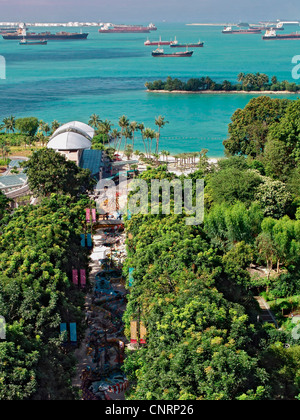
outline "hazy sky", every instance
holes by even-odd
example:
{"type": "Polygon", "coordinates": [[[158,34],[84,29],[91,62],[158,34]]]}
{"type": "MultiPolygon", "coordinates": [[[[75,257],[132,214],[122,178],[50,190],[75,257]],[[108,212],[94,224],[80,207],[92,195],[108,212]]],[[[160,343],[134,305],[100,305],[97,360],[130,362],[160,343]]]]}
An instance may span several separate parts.
{"type": "Polygon", "coordinates": [[[300,9],[299,0],[0,0],[0,21],[42,21],[46,22],[79,21],[108,21],[117,23],[146,22],[160,22],[164,20],[171,22],[181,21],[186,23],[199,22],[214,22],[251,21],[279,19],[300,19],[300,9]]]}

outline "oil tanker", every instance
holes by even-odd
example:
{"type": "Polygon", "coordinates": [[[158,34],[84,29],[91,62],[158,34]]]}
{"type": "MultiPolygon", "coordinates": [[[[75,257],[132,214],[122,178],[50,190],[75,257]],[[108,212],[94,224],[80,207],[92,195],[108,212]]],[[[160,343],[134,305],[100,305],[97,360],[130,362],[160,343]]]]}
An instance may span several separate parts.
{"type": "Polygon", "coordinates": [[[20,40],[24,39],[35,40],[79,40],[87,39],[89,33],[78,33],[60,32],[54,33],[48,32],[36,33],[32,32],[28,32],[25,24],[21,24],[19,28],[16,32],[2,34],[4,40],[20,40]]]}
{"type": "Polygon", "coordinates": [[[274,29],[272,29],[267,31],[263,37],[262,36],[263,40],[300,40],[300,33],[297,32],[289,34],[282,34],[278,35],[274,29]]]}
{"type": "Polygon", "coordinates": [[[149,33],[158,29],[157,28],[154,24],[150,23],[147,27],[143,26],[129,25],[119,25],[108,23],[106,24],[105,24],[99,29],[99,33],[149,33]]]}

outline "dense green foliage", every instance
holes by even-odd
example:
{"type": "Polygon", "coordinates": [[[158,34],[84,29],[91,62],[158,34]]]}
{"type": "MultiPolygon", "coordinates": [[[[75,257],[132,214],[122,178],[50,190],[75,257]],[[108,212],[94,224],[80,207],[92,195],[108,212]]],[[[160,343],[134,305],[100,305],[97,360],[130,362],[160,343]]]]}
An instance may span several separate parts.
{"type": "Polygon", "coordinates": [[[5,213],[7,209],[9,203],[9,199],[0,191],[0,220],[1,220],[5,213]]]}
{"type": "Polygon", "coordinates": [[[76,399],[77,395],[72,386],[71,380],[76,366],[74,356],[62,345],[65,338],[60,336],[60,322],[76,322],[79,340],[82,337],[85,329],[83,316],[84,294],[72,284],[72,268],[88,270],[89,250],[81,248],[80,237],[85,225],[85,208],[91,205],[89,198],[85,195],[92,182],[89,173],[81,173],[75,164],[67,162],[65,158],[50,150],[43,149],[35,153],[26,164],[31,188],[40,198],[38,204],[19,207],[12,212],[7,212],[8,200],[0,192],[0,315],[6,320],[6,340],[0,340],[0,400],[51,400],[76,399]]]}
{"type": "Polygon", "coordinates": [[[82,334],[82,314],[80,309],[84,303],[82,294],[71,286],[71,271],[73,267],[87,267],[87,253],[81,248],[79,238],[84,220],[84,210],[88,201],[84,198],[78,201],[66,196],[53,195],[36,206],[23,207],[3,219],[0,240],[0,312],[7,322],[6,342],[0,342],[1,363],[0,368],[0,400],[29,399],[67,399],[74,398],[70,384],[74,363],[71,356],[64,355],[59,334],[59,322],[77,322],[82,334]]]}
{"type": "Polygon", "coordinates": [[[65,159],[67,158],[51,149],[41,149],[33,153],[33,154],[29,161],[25,163],[24,170],[28,177],[28,183],[32,192],[38,197],[43,196],[48,196],[52,193],[59,193],[68,194],[75,196],[87,190],[90,190],[95,184],[91,178],[90,171],[79,168],[76,163],[65,159]]]}
{"type": "MultiPolygon", "coordinates": [[[[299,187],[300,183],[299,169],[300,149],[299,143],[300,129],[299,123],[300,119],[300,100],[272,99],[267,97],[253,98],[244,109],[238,109],[232,117],[232,121],[229,126],[229,134],[228,139],[224,141],[225,151],[228,156],[243,156],[248,157],[248,164],[253,166],[255,162],[257,168],[263,174],[274,180],[281,181],[285,184],[285,186],[268,181],[266,193],[268,197],[274,196],[272,190],[281,195],[285,195],[284,201],[287,206],[290,199],[288,192],[298,198],[300,197],[299,187]]],[[[262,200],[267,201],[267,197],[263,197],[264,191],[262,190],[262,200]]],[[[285,214],[286,208],[281,214],[285,214]]]]}
{"type": "Polygon", "coordinates": [[[27,136],[34,137],[38,129],[39,125],[39,122],[37,118],[33,117],[28,117],[26,118],[20,118],[15,121],[15,126],[19,132],[27,136]]]}
{"type": "Polygon", "coordinates": [[[254,98],[247,104],[245,108],[236,110],[231,119],[228,132],[229,138],[224,141],[225,150],[229,156],[238,155],[250,156],[254,158],[261,156],[264,152],[270,128],[272,125],[276,130],[276,127],[282,117],[285,113],[290,101],[283,99],[274,99],[264,96],[262,97],[254,98]]]}
{"type": "Polygon", "coordinates": [[[151,82],[147,82],[145,85],[149,91],[154,91],[160,90],[171,91],[187,91],[191,92],[208,91],[247,91],[282,91],[297,92],[300,90],[300,86],[286,81],[280,82],[273,76],[270,81],[268,76],[260,73],[254,74],[251,73],[247,74],[242,73],[238,75],[238,83],[233,83],[225,79],[222,83],[214,82],[210,77],[192,78],[185,82],[177,78],[168,77],[166,81],[158,80],[151,82]]]}
{"type": "MultiPolygon", "coordinates": [[[[128,352],[125,368],[133,384],[128,399],[195,399],[216,400],[295,399],[300,392],[299,373],[300,365],[298,344],[291,334],[291,329],[288,325],[280,331],[269,324],[257,323],[258,308],[254,296],[262,292],[271,299],[282,299],[280,310],[295,296],[300,296],[300,268],[299,264],[300,236],[299,214],[290,204],[297,199],[284,183],[265,176],[265,168],[263,164],[240,157],[234,157],[220,162],[216,168],[202,168],[191,176],[194,180],[205,175],[205,197],[206,213],[204,225],[187,227],[184,215],[136,215],[127,221],[127,245],[128,255],[125,272],[134,267],[134,283],[130,290],[125,320],[128,337],[130,321],[140,319],[147,327],[147,344],[132,352],[128,352]],[[266,276],[259,276],[251,273],[250,264],[266,266],[266,276]],[[287,342],[291,348],[285,348],[287,342]]],[[[150,169],[139,176],[150,184],[152,179],[174,179],[174,174],[166,172],[166,166],[150,169]]],[[[290,310],[300,309],[297,298],[290,310]]]]}

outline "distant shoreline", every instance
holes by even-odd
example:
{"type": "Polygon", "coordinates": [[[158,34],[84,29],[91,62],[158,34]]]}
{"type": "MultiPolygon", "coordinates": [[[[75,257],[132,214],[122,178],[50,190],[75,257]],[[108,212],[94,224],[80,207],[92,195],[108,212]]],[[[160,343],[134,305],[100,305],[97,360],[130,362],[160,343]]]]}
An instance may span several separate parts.
{"type": "Polygon", "coordinates": [[[191,24],[186,24],[186,26],[218,26],[216,27],[223,26],[236,26],[236,24],[232,24],[228,25],[227,23],[189,23],[191,24]]]}
{"type": "Polygon", "coordinates": [[[238,91],[226,91],[220,90],[216,91],[212,90],[192,91],[172,90],[173,91],[163,90],[149,90],[148,88],[147,92],[151,93],[155,93],[186,94],[261,94],[287,95],[288,94],[295,95],[299,94],[300,96],[300,92],[280,91],[242,91],[244,90],[238,91]]]}

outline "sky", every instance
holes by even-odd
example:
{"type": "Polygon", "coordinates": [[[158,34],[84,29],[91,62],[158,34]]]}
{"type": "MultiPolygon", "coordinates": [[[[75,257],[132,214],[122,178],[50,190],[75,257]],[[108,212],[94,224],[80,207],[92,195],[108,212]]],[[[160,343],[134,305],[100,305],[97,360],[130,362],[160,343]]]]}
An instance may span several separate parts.
{"type": "Polygon", "coordinates": [[[0,0],[0,21],[53,22],[86,21],[125,23],[148,22],[152,21],[155,23],[164,21],[171,22],[198,23],[220,23],[244,21],[253,22],[264,20],[284,19],[289,20],[300,19],[300,11],[299,0],[0,0]]]}

